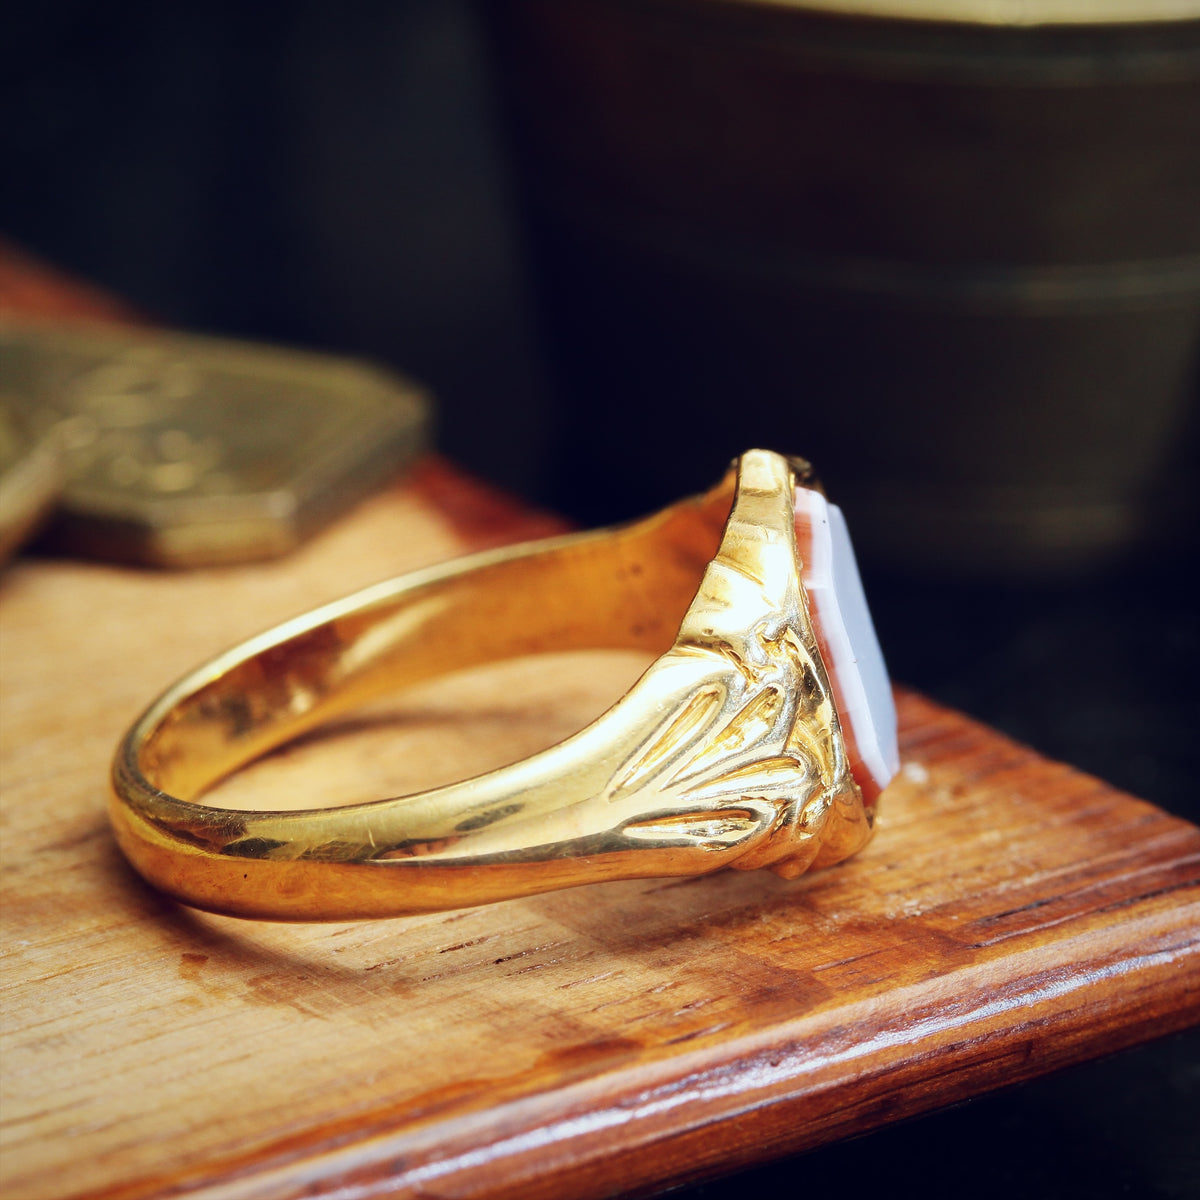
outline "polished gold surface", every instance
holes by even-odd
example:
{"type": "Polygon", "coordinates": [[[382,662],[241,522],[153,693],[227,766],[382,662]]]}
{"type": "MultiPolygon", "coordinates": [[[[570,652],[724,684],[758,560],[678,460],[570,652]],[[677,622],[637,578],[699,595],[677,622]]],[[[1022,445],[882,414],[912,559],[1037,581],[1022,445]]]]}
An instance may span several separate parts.
{"type": "Polygon", "coordinates": [[[379,585],[282,626],[202,667],[164,694],[127,734],[113,763],[111,817],[121,848],[147,880],[186,903],[229,914],[282,920],[327,920],[409,914],[473,905],[601,880],[699,874],[727,867],[767,867],[786,877],[839,860],[866,843],[872,815],[849,771],[843,735],[801,584],[793,515],[796,466],[778,454],[751,450],[716,489],[627,527],[562,537],[474,556],[379,585]],[[582,732],[522,762],[420,794],[345,807],[269,813],[221,809],[194,802],[221,778],[300,734],[383,693],[461,668],[538,653],[588,648],[637,648],[660,654],[624,698],[582,732]]]}
{"type": "Polygon", "coordinates": [[[23,408],[29,425],[44,432],[53,429],[66,477],[53,537],[59,547],[93,556],[171,566],[209,565],[270,557],[287,551],[407,463],[424,444],[427,400],[412,384],[357,361],[175,333],[95,327],[64,328],[8,322],[0,326],[0,390],[23,408]]]}

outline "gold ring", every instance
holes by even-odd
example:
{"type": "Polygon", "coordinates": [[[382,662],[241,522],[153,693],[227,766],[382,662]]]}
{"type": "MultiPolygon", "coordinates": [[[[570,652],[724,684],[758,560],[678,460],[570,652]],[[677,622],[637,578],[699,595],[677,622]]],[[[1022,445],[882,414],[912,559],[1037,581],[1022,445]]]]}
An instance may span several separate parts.
{"type": "Polygon", "coordinates": [[[769,451],[748,451],[716,488],[625,527],[559,537],[476,555],[383,583],[312,612],[235,648],[185,677],[152,705],[123,738],[112,769],[111,819],[122,851],[148,882],[189,905],[246,918],[310,921],[397,916],[470,906],[602,880],[705,874],[725,867],[770,869],[788,878],[853,854],[869,837],[876,797],[897,769],[895,710],[840,512],[807,483],[807,465],[769,451]],[[458,669],[525,655],[586,648],[637,648],[659,655],[626,695],[587,728],[539,754],[475,778],[400,798],[298,811],[239,811],[195,802],[215,782],[313,727],[386,692],[458,669]]]}

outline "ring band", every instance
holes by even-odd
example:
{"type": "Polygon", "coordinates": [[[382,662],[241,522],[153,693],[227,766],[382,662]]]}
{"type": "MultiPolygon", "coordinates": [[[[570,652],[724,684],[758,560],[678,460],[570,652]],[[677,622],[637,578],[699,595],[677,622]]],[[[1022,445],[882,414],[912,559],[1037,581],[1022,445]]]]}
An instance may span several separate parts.
{"type": "Polygon", "coordinates": [[[153,704],[124,737],[113,764],[110,815],[121,850],[148,882],[190,906],[248,918],[311,921],[395,916],[459,908],[603,880],[703,874],[725,867],[768,868],[788,878],[855,853],[869,837],[876,795],[896,770],[895,712],[854,566],[838,549],[839,511],[805,483],[807,465],[762,450],[747,452],[716,488],[633,524],[486,552],[392,580],[312,612],[235,648],[185,677],[153,704]],[[659,655],[625,696],[587,728],[539,754],[483,775],[414,795],[343,807],[246,812],[194,802],[216,782],[280,745],[384,693],[459,669],[542,652],[609,648],[648,650],[659,655]]]}

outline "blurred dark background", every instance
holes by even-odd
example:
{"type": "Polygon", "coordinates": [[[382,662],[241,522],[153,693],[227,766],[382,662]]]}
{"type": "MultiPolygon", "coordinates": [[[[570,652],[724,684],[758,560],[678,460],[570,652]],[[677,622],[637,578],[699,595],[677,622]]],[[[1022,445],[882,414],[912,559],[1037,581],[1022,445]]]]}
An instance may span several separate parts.
{"type": "MultiPolygon", "coordinates": [[[[1195,589],[1195,372],[1200,336],[1200,243],[1190,246],[1200,215],[1185,203],[1200,168],[1179,154],[1200,124],[1196,28],[1124,42],[1114,68],[1095,65],[1112,47],[1060,38],[1066,68],[1046,68],[1046,46],[1012,42],[1003,53],[883,30],[863,53],[845,51],[840,31],[816,27],[808,65],[888,60],[906,88],[927,62],[988,98],[997,87],[971,77],[982,54],[1007,76],[1062,90],[1067,75],[1176,89],[1146,118],[1163,131],[1157,164],[1136,160],[1147,193],[1186,197],[1151,214],[1147,238],[1116,249],[1092,291],[1096,244],[1069,247],[1070,204],[1023,243],[1016,233],[976,278],[970,253],[942,244],[915,275],[872,276],[855,247],[788,243],[802,287],[743,268],[747,239],[724,226],[720,187],[690,189],[679,253],[702,283],[627,251],[677,217],[665,192],[602,204],[603,233],[589,243],[587,206],[614,178],[556,175],[544,130],[512,138],[509,120],[536,97],[512,68],[529,49],[464,0],[175,5],[126,0],[105,5],[53,1],[7,9],[0,53],[0,234],[173,325],[370,355],[430,383],[439,400],[439,447],[463,466],[525,497],[589,520],[615,518],[656,499],[649,467],[663,446],[687,446],[671,467],[670,488],[707,486],[748,434],[826,461],[834,497],[864,513],[867,585],[895,677],[1193,821],[1200,817],[1200,620],[1195,589]],[[938,469],[979,445],[984,464],[997,439],[984,405],[1031,385],[1019,365],[1035,357],[1069,402],[1062,419],[1018,414],[1015,462],[1064,460],[1053,439],[1089,441],[1070,397],[1124,375],[1157,389],[1165,416],[1140,442],[1134,414],[1112,422],[1145,450],[1142,474],[1107,496],[1104,454],[1092,457],[1086,502],[1121,519],[1022,555],[1038,517],[1012,535],[997,496],[1019,506],[1019,476],[991,479],[978,526],[947,527],[926,544],[911,531],[931,506],[968,508],[978,463],[939,483],[938,469]],[[996,365],[946,358],[962,395],[923,429],[925,461],[907,466],[933,489],[903,494],[891,555],[876,479],[845,447],[850,430],[913,413],[920,375],[942,342],[967,345],[998,345],[996,365]],[[809,340],[782,348],[755,315],[780,308],[809,340]],[[896,333],[880,295],[918,289],[896,333]],[[798,372],[756,377],[745,356],[775,361],[787,350],[798,372]],[[817,360],[803,408],[785,412],[777,395],[804,388],[804,363],[817,360]],[[610,264],[604,237],[615,237],[612,276],[574,292],[581,272],[610,264]],[[969,563],[954,548],[991,538],[996,549],[969,563]],[[823,397],[849,416],[849,425],[819,417],[823,397]],[[506,55],[503,70],[489,57],[489,22],[506,55]],[[641,204],[623,242],[612,221],[641,204]],[[735,298],[714,315],[705,287],[735,298]],[[645,443],[625,461],[610,457],[632,440],[645,443]],[[714,431],[713,404],[736,416],[714,431]],[[714,330],[743,329],[714,350],[714,330]],[[836,329],[820,315],[849,314],[836,329]]],[[[693,1191],[715,1199],[751,1189],[980,1196],[1198,1196],[1200,1187],[1200,1037],[1193,1031],[880,1133],[693,1191]]],[[[1025,144],[980,110],[948,121],[929,100],[921,118],[993,159],[1025,144]]],[[[855,235],[844,194],[825,194],[826,218],[855,235]]],[[[1067,143],[1087,141],[1086,112],[1061,132],[1067,143]]],[[[1010,213],[1028,190],[1016,183],[996,207],[1010,213]]],[[[1109,123],[1130,98],[1121,92],[1100,105],[1109,123]]],[[[1122,183],[1108,148],[1100,178],[1122,183]]]]}

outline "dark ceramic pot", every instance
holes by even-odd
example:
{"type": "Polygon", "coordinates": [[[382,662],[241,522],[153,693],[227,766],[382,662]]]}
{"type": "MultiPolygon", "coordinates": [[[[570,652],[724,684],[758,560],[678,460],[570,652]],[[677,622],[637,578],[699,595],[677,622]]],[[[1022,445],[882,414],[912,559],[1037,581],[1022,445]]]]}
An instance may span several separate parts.
{"type": "Polygon", "coordinates": [[[529,238],[560,387],[557,501],[587,520],[629,515],[706,484],[735,453],[754,443],[807,455],[849,513],[867,559],[914,569],[1026,578],[1086,572],[1178,523],[1188,504],[1187,459],[1200,349],[1200,19],[1024,27],[839,14],[781,0],[493,0],[487,7],[527,210],[529,238]]]}

